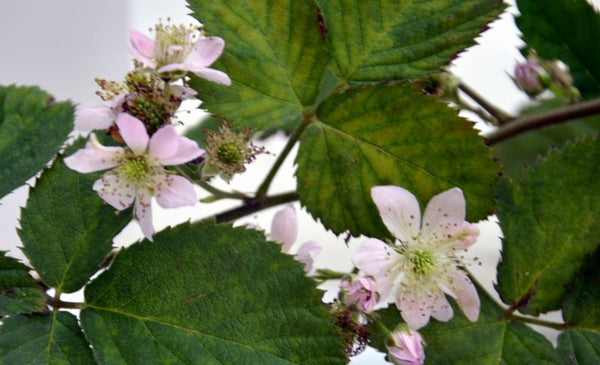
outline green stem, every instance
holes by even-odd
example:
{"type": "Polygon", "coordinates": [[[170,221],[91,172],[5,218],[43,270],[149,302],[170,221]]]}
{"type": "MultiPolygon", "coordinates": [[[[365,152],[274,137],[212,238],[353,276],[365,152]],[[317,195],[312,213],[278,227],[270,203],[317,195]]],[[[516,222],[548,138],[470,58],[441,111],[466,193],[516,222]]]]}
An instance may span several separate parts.
{"type": "Polygon", "coordinates": [[[535,318],[516,315],[511,314],[505,317],[505,319],[513,321],[517,321],[532,324],[546,327],[551,328],[558,330],[563,330],[570,327],[565,323],[560,323],[543,320],[535,318]]]}
{"type": "Polygon", "coordinates": [[[343,279],[343,278],[348,276],[350,274],[327,269],[317,269],[315,275],[314,273],[313,278],[319,280],[323,281],[330,280],[334,280],[343,279]]]}
{"type": "Polygon", "coordinates": [[[299,139],[304,131],[313,120],[311,116],[305,116],[302,120],[302,122],[295,131],[290,137],[287,143],[267,175],[259,187],[255,195],[256,199],[259,201],[265,199],[265,197],[272,181],[291,150],[299,139]]]}
{"type": "Polygon", "coordinates": [[[503,124],[513,119],[509,114],[503,111],[484,98],[478,93],[473,89],[467,85],[463,83],[459,83],[458,88],[462,91],[478,104],[490,114],[498,120],[499,124],[503,124]]]}
{"type": "Polygon", "coordinates": [[[520,117],[501,127],[485,136],[487,145],[491,146],[495,144],[527,131],[554,124],[562,123],[567,121],[600,113],[600,98],[572,105],[531,116],[520,117]]]}
{"type": "Polygon", "coordinates": [[[259,201],[253,200],[248,200],[244,205],[218,214],[210,218],[216,219],[217,223],[230,222],[242,217],[252,214],[261,210],[296,200],[299,198],[297,192],[290,192],[266,197],[259,201]]]}
{"type": "Polygon", "coordinates": [[[472,112],[481,118],[483,121],[495,126],[499,126],[500,125],[498,121],[492,116],[487,113],[482,109],[477,107],[473,107],[462,101],[459,96],[459,99],[457,100],[457,104],[460,109],[462,109],[467,110],[472,112]]]}
{"type": "Polygon", "coordinates": [[[244,200],[251,198],[240,192],[229,192],[221,190],[211,185],[204,180],[195,176],[192,172],[187,166],[183,165],[173,166],[176,171],[190,180],[197,184],[205,190],[209,192],[219,199],[227,199],[225,198],[233,199],[244,200]]]}

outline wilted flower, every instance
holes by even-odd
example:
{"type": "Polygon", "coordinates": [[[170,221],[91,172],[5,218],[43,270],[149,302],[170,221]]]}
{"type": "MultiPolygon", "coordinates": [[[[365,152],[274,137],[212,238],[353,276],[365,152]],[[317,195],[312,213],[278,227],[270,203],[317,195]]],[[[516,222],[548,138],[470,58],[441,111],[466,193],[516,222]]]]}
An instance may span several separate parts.
{"type": "Polygon", "coordinates": [[[386,300],[391,293],[398,309],[406,323],[413,329],[421,328],[428,323],[430,316],[442,321],[447,321],[454,315],[444,293],[454,297],[469,320],[475,321],[479,314],[480,302],[476,289],[466,274],[459,268],[461,261],[455,254],[455,250],[464,249],[474,242],[479,230],[476,227],[465,222],[465,201],[461,189],[453,188],[433,197],[426,207],[422,223],[419,204],[414,195],[402,188],[394,186],[379,186],[371,188],[371,194],[385,225],[398,240],[391,246],[377,239],[370,239],[364,242],[353,256],[353,263],[365,273],[374,277],[382,300],[386,300]]]}
{"type": "MultiPolygon", "coordinates": [[[[271,230],[271,239],[282,244],[282,251],[286,253],[290,253],[293,245],[297,238],[298,227],[296,211],[292,204],[288,204],[285,208],[276,213],[272,221],[271,230]]],[[[307,241],[300,246],[295,256],[296,260],[302,262],[305,266],[305,272],[310,273],[313,268],[313,264],[314,260],[321,250],[321,245],[314,241],[307,241]]]]}
{"type": "Polygon", "coordinates": [[[148,67],[156,69],[160,73],[176,71],[192,72],[200,77],[219,84],[231,85],[231,80],[224,72],[209,68],[221,55],[225,44],[222,38],[216,37],[204,37],[195,27],[182,25],[159,24],[154,27],[155,36],[153,40],[141,33],[134,30],[130,31],[131,52],[135,58],[148,67]]]}
{"type": "Polygon", "coordinates": [[[389,357],[394,363],[402,365],[419,365],[423,364],[425,360],[425,356],[423,348],[423,339],[417,331],[413,331],[408,328],[398,330],[393,331],[389,336],[386,344],[389,357]]]}
{"type": "Polygon", "coordinates": [[[151,241],[154,231],[152,223],[151,204],[152,196],[156,197],[157,203],[164,208],[172,208],[193,205],[198,201],[192,183],[183,177],[168,173],[163,166],[183,164],[204,154],[195,142],[187,138],[178,136],[173,126],[169,125],[161,128],[150,139],[142,122],[128,114],[122,113],[117,117],[116,125],[128,148],[116,147],[109,147],[101,145],[93,134],[85,148],[64,159],[66,166],[79,172],[85,173],[109,169],[93,186],[103,200],[118,210],[122,210],[134,203],[134,216],[139,223],[145,236],[151,241]]]}
{"type": "Polygon", "coordinates": [[[347,277],[340,283],[340,288],[345,291],[343,298],[346,305],[352,306],[356,305],[361,312],[370,313],[378,301],[379,295],[376,291],[375,280],[371,277],[357,277],[353,278],[347,277]]]}

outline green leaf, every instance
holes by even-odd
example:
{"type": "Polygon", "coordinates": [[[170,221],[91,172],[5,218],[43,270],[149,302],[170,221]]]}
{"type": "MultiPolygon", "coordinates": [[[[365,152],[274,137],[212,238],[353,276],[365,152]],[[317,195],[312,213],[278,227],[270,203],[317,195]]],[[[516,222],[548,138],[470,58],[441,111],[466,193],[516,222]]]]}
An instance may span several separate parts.
{"type": "Polygon", "coordinates": [[[45,302],[45,298],[40,288],[29,274],[29,268],[12,257],[6,256],[6,252],[0,250],[0,316],[11,315],[23,313],[42,312],[46,310],[45,302]]]}
{"type": "Polygon", "coordinates": [[[46,316],[37,315],[29,316],[19,315],[3,319],[0,328],[0,364],[94,364],[93,355],[82,333],[75,316],[68,312],[58,311],[46,316]]]}
{"type": "Polygon", "coordinates": [[[574,144],[568,144],[563,150],[553,150],[533,168],[528,170],[521,181],[502,180],[497,193],[499,204],[499,220],[504,234],[502,260],[498,266],[498,290],[504,302],[526,313],[535,314],[561,308],[567,286],[572,282],[585,257],[593,252],[600,241],[600,226],[596,223],[600,212],[600,150],[597,139],[585,138],[574,144]]]}
{"type": "Polygon", "coordinates": [[[569,65],[573,78],[574,84],[586,99],[600,94],[600,49],[589,45],[600,44],[600,16],[587,0],[555,0],[542,2],[538,0],[518,0],[517,3],[521,16],[516,19],[517,25],[523,34],[523,39],[530,47],[534,48],[541,57],[548,59],[559,59],[569,65]]]}
{"type": "Polygon", "coordinates": [[[577,365],[596,364],[600,363],[600,334],[596,332],[584,330],[569,330],[562,332],[558,339],[558,351],[561,358],[561,363],[567,365],[577,365]]]}
{"type": "Polygon", "coordinates": [[[60,156],[53,164],[51,168],[44,171],[30,192],[26,207],[21,212],[21,228],[19,232],[23,245],[23,251],[29,259],[32,265],[45,283],[61,292],[74,292],[81,288],[97,270],[99,265],[112,247],[112,239],[131,219],[131,215],[127,211],[119,212],[101,200],[97,193],[92,188],[94,181],[99,178],[99,174],[82,174],[68,169],[60,156]]]}
{"type": "Polygon", "coordinates": [[[255,130],[280,128],[293,122],[297,124],[304,109],[313,104],[319,92],[319,85],[325,71],[326,57],[323,39],[319,31],[317,5],[311,0],[283,0],[279,1],[221,0],[212,1],[190,0],[189,4],[195,16],[204,26],[207,34],[222,37],[226,43],[225,51],[214,67],[226,72],[232,80],[232,87],[226,87],[198,79],[192,80],[191,86],[197,90],[205,108],[209,109],[215,116],[227,119],[236,126],[250,125],[255,130]]]}
{"type": "Polygon", "coordinates": [[[600,261],[600,249],[597,249],[593,256],[587,257],[585,262],[581,270],[577,274],[563,306],[563,318],[569,324],[578,328],[585,328],[600,331],[600,268],[598,264],[600,261]]]}
{"type": "Polygon", "coordinates": [[[460,52],[474,44],[474,39],[486,28],[487,24],[498,17],[505,7],[501,0],[432,0],[410,1],[385,0],[377,1],[349,0],[317,0],[323,14],[327,28],[328,48],[332,64],[332,70],[339,78],[351,84],[388,80],[401,80],[419,78],[431,73],[437,72],[460,52]]]}
{"type": "Polygon", "coordinates": [[[0,86],[0,198],[23,184],[45,166],[59,150],[73,127],[73,106],[68,102],[55,103],[50,95],[35,87],[0,86]]]}
{"type": "MultiPolygon", "coordinates": [[[[428,325],[419,331],[426,342],[425,352],[427,364],[505,364],[509,365],[530,364],[555,364],[559,362],[558,355],[550,342],[543,336],[523,324],[506,322],[502,318],[502,312],[496,304],[480,291],[481,307],[481,312],[477,322],[470,322],[463,314],[455,302],[451,300],[454,313],[454,318],[446,324],[432,319],[428,325]]],[[[386,326],[392,331],[401,320],[397,307],[393,306],[377,312],[381,317],[386,326]]],[[[385,338],[381,330],[372,325],[370,329],[373,333],[371,345],[386,353],[385,338]]]]}
{"type": "MultiPolygon", "coordinates": [[[[524,166],[530,166],[534,164],[538,157],[547,152],[550,147],[561,147],[569,140],[576,140],[577,137],[583,135],[597,135],[600,131],[600,117],[592,117],[549,126],[518,135],[493,146],[494,154],[499,160],[504,168],[502,171],[513,178],[520,178],[524,170],[524,166]]],[[[539,113],[548,111],[566,105],[563,101],[559,100],[552,99],[542,101],[539,105],[525,109],[520,115],[533,115],[539,113]]]]}
{"type": "Polygon", "coordinates": [[[318,109],[315,122],[310,125],[302,136],[297,159],[298,190],[301,202],[315,218],[320,218],[324,225],[337,234],[349,229],[353,235],[362,234],[373,237],[385,237],[387,233],[370,195],[370,188],[379,185],[398,185],[410,190],[424,206],[432,196],[457,185],[463,190],[467,203],[467,216],[470,222],[485,218],[494,208],[493,189],[499,168],[492,159],[491,152],[469,122],[457,116],[457,112],[432,97],[424,96],[410,85],[375,85],[329,96],[318,109]]]}
{"type": "Polygon", "coordinates": [[[341,337],[312,280],[305,277],[301,265],[293,260],[292,256],[281,253],[279,245],[266,241],[262,233],[249,229],[218,225],[210,221],[195,225],[184,224],[157,234],[152,242],[138,243],[120,252],[109,269],[87,286],[85,292],[86,308],[82,310],[82,325],[93,346],[97,360],[104,364],[145,364],[153,362],[207,364],[237,363],[258,364],[300,363],[313,364],[342,364],[346,362],[341,337]]]}

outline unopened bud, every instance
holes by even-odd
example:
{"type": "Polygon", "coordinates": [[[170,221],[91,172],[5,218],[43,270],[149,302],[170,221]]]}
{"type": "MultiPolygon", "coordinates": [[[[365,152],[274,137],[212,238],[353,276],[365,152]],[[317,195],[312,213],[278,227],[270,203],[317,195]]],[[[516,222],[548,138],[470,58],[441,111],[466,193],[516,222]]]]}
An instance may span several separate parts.
{"type": "Polygon", "coordinates": [[[401,326],[391,333],[390,333],[386,342],[389,357],[395,364],[404,365],[419,365],[423,364],[425,360],[425,356],[423,348],[423,339],[417,331],[412,330],[406,326],[401,326]]]}
{"type": "Polygon", "coordinates": [[[533,97],[544,91],[548,86],[550,79],[549,75],[537,59],[530,59],[523,63],[520,63],[515,66],[515,77],[514,79],[518,87],[520,88],[529,95],[533,97]]]}

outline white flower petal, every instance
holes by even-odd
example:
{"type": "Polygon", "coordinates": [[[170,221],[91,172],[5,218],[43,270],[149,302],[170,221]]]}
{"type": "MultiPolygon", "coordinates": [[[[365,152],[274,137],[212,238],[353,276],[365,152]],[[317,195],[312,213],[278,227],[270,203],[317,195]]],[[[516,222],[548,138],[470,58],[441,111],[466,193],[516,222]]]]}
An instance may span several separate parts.
{"type": "Polygon", "coordinates": [[[288,204],[286,207],[276,213],[273,218],[271,226],[271,239],[282,244],[282,252],[289,253],[292,246],[297,239],[298,225],[296,212],[292,204],[288,204]]]}
{"type": "Polygon", "coordinates": [[[138,119],[126,113],[122,113],[117,116],[116,124],[119,128],[119,132],[130,149],[137,155],[143,154],[148,146],[149,138],[144,124],[138,119]]]}
{"type": "Polygon", "coordinates": [[[67,167],[79,172],[84,173],[99,171],[111,168],[117,165],[124,152],[123,148],[119,147],[107,147],[103,146],[97,141],[96,136],[92,134],[89,142],[87,143],[86,148],[78,150],[72,155],[64,158],[64,161],[67,167]]]}
{"type": "Polygon", "coordinates": [[[159,187],[156,187],[156,198],[159,205],[164,208],[175,208],[185,206],[192,206],[197,203],[198,199],[192,183],[185,178],[177,175],[171,175],[166,177],[165,182],[161,183],[159,187]]]}
{"type": "Polygon", "coordinates": [[[295,256],[297,260],[305,265],[304,269],[306,273],[310,273],[312,271],[315,258],[318,256],[322,249],[321,245],[315,241],[307,241],[301,245],[297,252],[295,256]]]}
{"type": "Polygon", "coordinates": [[[178,165],[189,162],[204,155],[205,153],[204,149],[199,148],[196,142],[188,138],[179,136],[178,139],[178,146],[177,150],[174,155],[166,158],[160,158],[159,160],[163,165],[167,166],[174,165],[178,165]]]}
{"type": "Polygon", "coordinates": [[[203,68],[211,65],[220,57],[224,49],[225,43],[223,39],[219,37],[212,36],[210,37],[203,37],[199,38],[194,47],[184,62],[194,66],[197,68],[203,68]]]}
{"type": "Polygon", "coordinates": [[[480,312],[480,300],[476,288],[466,274],[460,270],[456,270],[453,276],[454,295],[459,306],[467,318],[471,321],[476,321],[480,312]]]}
{"type": "Polygon", "coordinates": [[[231,80],[227,74],[221,71],[210,68],[195,68],[190,66],[186,66],[189,70],[199,77],[215,83],[227,86],[231,86],[231,80]]]}
{"type": "Polygon", "coordinates": [[[371,195],[378,209],[383,222],[391,233],[397,238],[403,242],[407,242],[418,237],[420,225],[420,209],[419,204],[414,195],[405,189],[395,186],[376,186],[371,189],[371,195]]]}
{"type": "Polygon", "coordinates": [[[440,321],[445,322],[449,321],[453,316],[453,310],[446,297],[443,292],[439,291],[433,304],[433,307],[431,315],[435,318],[440,321]]]}
{"type": "Polygon", "coordinates": [[[141,190],[136,191],[136,198],[134,210],[134,216],[138,222],[141,228],[144,235],[149,241],[153,241],[152,237],[154,233],[153,223],[152,222],[151,199],[151,195],[149,191],[145,191],[144,189],[139,189],[141,190]]]}
{"type": "Polygon", "coordinates": [[[462,229],[463,222],[465,221],[466,205],[462,191],[458,188],[452,188],[433,197],[429,202],[425,210],[421,233],[421,239],[425,241],[435,238],[440,241],[447,241],[458,232],[462,229]]]}
{"type": "Polygon", "coordinates": [[[135,30],[130,30],[130,51],[135,58],[140,61],[146,66],[153,68],[155,67],[155,63],[151,60],[154,56],[154,43],[152,39],[141,33],[135,30]]]}
{"type": "Polygon", "coordinates": [[[97,191],[100,197],[106,202],[115,208],[119,210],[125,209],[131,205],[135,197],[135,191],[134,187],[124,181],[118,176],[114,174],[108,173],[94,183],[93,190],[97,191]]]}
{"type": "Polygon", "coordinates": [[[160,160],[164,158],[168,158],[173,156],[177,151],[179,147],[179,137],[175,129],[172,125],[167,125],[157,130],[150,139],[149,144],[149,155],[160,160]]]}
{"type": "Polygon", "coordinates": [[[417,330],[418,329],[425,326],[429,321],[431,315],[433,304],[433,296],[427,295],[428,293],[409,292],[403,291],[396,296],[396,306],[400,311],[403,319],[411,329],[417,330]]]}
{"type": "Polygon", "coordinates": [[[107,129],[114,123],[114,115],[110,106],[95,102],[85,102],[78,105],[76,108],[74,125],[76,130],[87,131],[99,129],[107,129]]]}
{"type": "Polygon", "coordinates": [[[379,278],[388,276],[388,269],[392,266],[399,260],[399,254],[386,244],[378,239],[368,239],[361,244],[352,257],[352,261],[356,267],[364,272],[368,276],[373,276],[378,283],[379,278]]]}

